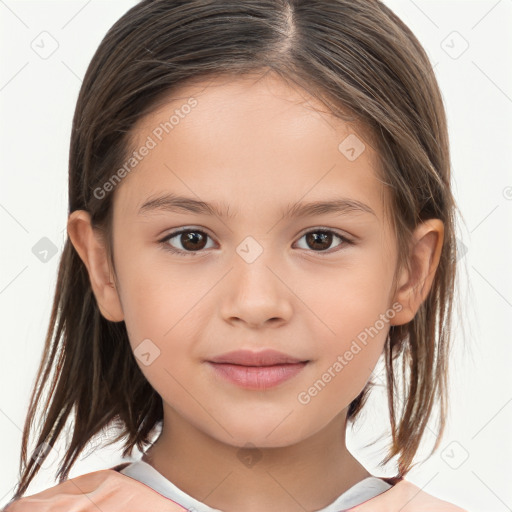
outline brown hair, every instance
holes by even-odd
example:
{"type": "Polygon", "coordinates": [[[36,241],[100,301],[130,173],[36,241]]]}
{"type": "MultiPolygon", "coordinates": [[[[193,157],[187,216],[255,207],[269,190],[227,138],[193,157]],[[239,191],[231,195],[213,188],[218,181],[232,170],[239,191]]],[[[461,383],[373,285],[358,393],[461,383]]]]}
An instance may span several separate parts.
{"type": "MultiPolygon", "coordinates": [[[[447,126],[442,98],[429,59],[413,33],[393,12],[378,0],[144,0],[133,7],[113,25],[99,46],[84,77],[73,120],[69,166],[69,213],[82,208],[90,213],[93,225],[105,235],[113,269],[111,247],[112,193],[99,200],[94,193],[122,165],[129,153],[134,124],[185,84],[216,76],[272,72],[310,92],[340,118],[360,121],[381,162],[380,176],[390,191],[389,213],[396,233],[401,265],[410,266],[407,258],[411,233],[420,222],[435,217],[444,222],[444,241],[439,265],[430,291],[413,320],[404,325],[391,327],[385,345],[384,358],[386,365],[392,440],[385,463],[397,455],[399,476],[409,471],[435,405],[441,409],[436,450],[444,430],[447,398],[447,365],[456,262],[455,204],[450,187],[450,164],[447,126]],[[398,376],[403,380],[402,395],[396,396],[398,376]],[[401,410],[397,410],[398,400],[404,401],[401,410]]],[[[57,474],[62,482],[90,439],[110,425],[117,425],[119,434],[109,444],[124,440],[123,457],[131,453],[135,445],[142,451],[163,419],[162,400],[143,375],[132,354],[124,322],[110,322],[101,315],[90,285],[87,270],[68,237],[62,254],[50,323],[23,433],[20,476],[14,499],[21,498],[48,454],[40,446],[54,446],[69,417],[74,417],[73,431],[57,474]],[[45,417],[38,426],[36,447],[27,461],[27,445],[40,405],[45,417]],[[41,401],[45,389],[49,388],[44,406],[41,401]]],[[[348,418],[353,422],[362,408],[372,385],[371,381],[349,407],[348,418]]]]}

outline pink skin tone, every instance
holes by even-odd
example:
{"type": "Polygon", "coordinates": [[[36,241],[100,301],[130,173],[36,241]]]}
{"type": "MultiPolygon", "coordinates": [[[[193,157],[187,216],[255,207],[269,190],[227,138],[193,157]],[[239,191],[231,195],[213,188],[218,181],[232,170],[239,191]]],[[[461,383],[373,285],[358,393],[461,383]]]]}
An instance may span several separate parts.
{"type": "Polygon", "coordinates": [[[417,227],[411,251],[414,271],[398,273],[396,290],[392,283],[398,256],[395,235],[383,209],[387,191],[376,176],[377,156],[368,142],[361,156],[351,162],[337,147],[352,132],[366,142],[365,134],[330,114],[315,98],[269,74],[260,79],[249,77],[223,78],[185,87],[167,103],[140,121],[133,133],[133,149],[140,148],[155,129],[193,96],[198,104],[173,127],[144,158],[115,189],[113,228],[115,275],[109,267],[102,239],[91,229],[89,213],[77,210],[70,215],[68,233],[87,268],[101,313],[111,321],[125,321],[133,351],[147,338],[161,353],[147,366],[137,359],[142,372],[164,401],[164,425],[162,435],[149,452],[151,465],[185,492],[224,512],[299,511],[320,509],[370,473],[348,452],[344,435],[348,405],[361,392],[383,350],[389,326],[409,323],[429,291],[440,256],[444,224],[435,218],[417,227]],[[239,348],[258,352],[269,347],[309,362],[296,376],[268,389],[247,389],[221,378],[205,360],[239,348]],[[308,390],[366,328],[370,327],[395,304],[401,308],[372,339],[306,405],[298,400],[298,394],[308,390]],[[229,205],[229,217],[180,211],[137,212],[144,202],[166,192],[212,203],[229,205]],[[324,213],[283,219],[282,211],[295,202],[323,201],[342,197],[363,202],[375,212],[324,213]],[[164,242],[159,240],[184,227],[207,234],[206,241],[183,245],[180,235],[164,242]],[[236,248],[250,235],[263,251],[251,264],[242,258],[236,248]],[[335,233],[317,246],[306,235],[323,227],[335,233]],[[252,453],[257,462],[250,467],[240,461],[240,454],[252,453]],[[183,255],[166,251],[164,245],[183,251],[183,255]],[[355,242],[350,245],[336,234],[355,242]]]}

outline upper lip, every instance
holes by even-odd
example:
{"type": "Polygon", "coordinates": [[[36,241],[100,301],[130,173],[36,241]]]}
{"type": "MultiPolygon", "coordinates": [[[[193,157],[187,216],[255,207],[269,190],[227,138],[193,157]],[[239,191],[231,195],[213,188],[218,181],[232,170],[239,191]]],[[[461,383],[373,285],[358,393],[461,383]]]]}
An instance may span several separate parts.
{"type": "Polygon", "coordinates": [[[280,364],[289,364],[307,362],[307,361],[299,359],[278,351],[270,349],[255,352],[247,350],[238,350],[229,352],[213,358],[208,361],[218,363],[228,363],[246,366],[270,366],[280,364]]]}

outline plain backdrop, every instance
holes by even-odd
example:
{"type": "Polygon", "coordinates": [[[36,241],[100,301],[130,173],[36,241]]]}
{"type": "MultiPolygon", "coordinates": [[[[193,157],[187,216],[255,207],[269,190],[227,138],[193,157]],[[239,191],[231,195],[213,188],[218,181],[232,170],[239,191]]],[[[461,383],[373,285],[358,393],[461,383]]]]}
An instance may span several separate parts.
{"type": "MultiPolygon", "coordinates": [[[[411,0],[385,0],[414,32],[432,60],[443,95],[449,121],[454,191],[463,217],[459,222],[460,312],[454,320],[450,420],[438,452],[411,471],[407,478],[427,492],[476,512],[503,512],[512,510],[512,399],[510,319],[512,315],[512,229],[512,179],[510,150],[512,146],[511,0],[447,1],[411,0]]],[[[28,1],[0,0],[0,136],[1,158],[0,207],[1,245],[0,304],[2,333],[0,367],[0,507],[9,500],[17,478],[22,429],[50,315],[60,253],[65,242],[67,211],[67,164],[71,123],[79,88],[87,66],[106,31],[135,1],[28,1]],[[41,247],[50,249],[47,258],[40,259],[41,247]]],[[[348,434],[349,447],[371,473],[382,476],[393,471],[377,466],[384,454],[386,425],[382,391],[377,390],[361,419],[348,434]],[[366,445],[377,438],[382,439],[370,446],[366,445]]],[[[122,461],[119,445],[91,450],[73,467],[70,477],[111,466],[122,461]]],[[[44,467],[29,488],[29,495],[54,485],[56,465],[44,467]]],[[[424,452],[435,438],[429,428],[426,435],[424,452]]]]}

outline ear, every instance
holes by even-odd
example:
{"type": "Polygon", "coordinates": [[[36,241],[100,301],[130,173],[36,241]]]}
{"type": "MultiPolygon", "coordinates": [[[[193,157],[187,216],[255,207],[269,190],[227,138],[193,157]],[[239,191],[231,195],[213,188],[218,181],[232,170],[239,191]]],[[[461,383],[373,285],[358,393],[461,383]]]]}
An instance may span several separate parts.
{"type": "Polygon", "coordinates": [[[87,268],[92,289],[102,316],[113,322],[118,322],[124,319],[121,303],[114,282],[114,276],[110,268],[104,243],[98,231],[93,228],[91,224],[90,214],[84,210],[76,210],[70,214],[67,227],[68,234],[74,247],[87,268]]]}
{"type": "Polygon", "coordinates": [[[404,269],[399,277],[394,302],[399,302],[402,306],[402,310],[389,322],[393,325],[403,325],[412,320],[421,305],[426,298],[431,288],[439,262],[444,238],[444,223],[438,219],[430,219],[417,226],[413,233],[413,240],[410,250],[411,271],[404,269]]]}

